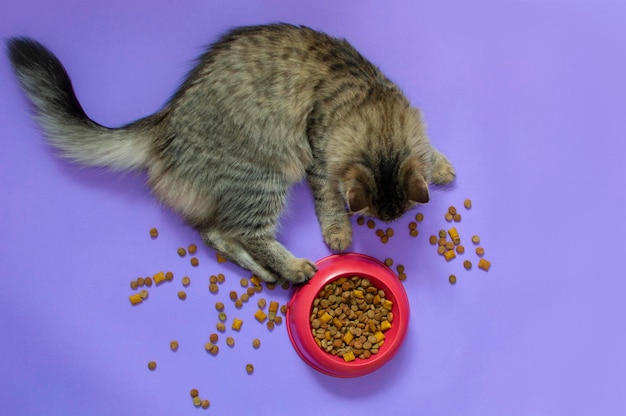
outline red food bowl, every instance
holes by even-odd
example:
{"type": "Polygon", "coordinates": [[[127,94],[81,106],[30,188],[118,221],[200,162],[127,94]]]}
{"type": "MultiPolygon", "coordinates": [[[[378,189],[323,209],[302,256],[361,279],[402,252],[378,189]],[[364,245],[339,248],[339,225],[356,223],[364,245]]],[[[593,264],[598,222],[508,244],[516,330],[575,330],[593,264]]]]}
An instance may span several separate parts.
{"type": "Polygon", "coordinates": [[[409,320],[409,302],[404,287],[397,277],[386,265],[371,257],[357,253],[334,254],[316,262],[318,271],[308,283],[298,288],[289,302],[286,314],[287,330],[291,341],[296,351],[305,362],[318,371],[331,376],[346,378],[363,376],[377,370],[392,359],[399,349],[405,337],[409,320]],[[343,358],[326,352],[319,347],[313,338],[310,316],[314,300],[325,285],[339,278],[357,276],[369,279],[374,286],[384,291],[387,299],[393,302],[392,311],[394,318],[391,328],[385,332],[385,341],[377,353],[366,359],[358,359],[346,363],[343,358]]]}

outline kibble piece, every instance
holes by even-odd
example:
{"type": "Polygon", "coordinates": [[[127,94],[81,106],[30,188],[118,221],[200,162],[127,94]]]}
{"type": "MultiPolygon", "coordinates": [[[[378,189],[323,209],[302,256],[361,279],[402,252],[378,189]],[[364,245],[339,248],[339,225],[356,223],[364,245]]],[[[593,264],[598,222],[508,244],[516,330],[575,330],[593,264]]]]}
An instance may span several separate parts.
{"type": "Polygon", "coordinates": [[[153,276],[153,280],[156,285],[160,285],[162,283],[166,280],[166,277],[164,273],[163,272],[159,272],[154,275],[153,276]]]}
{"type": "Polygon", "coordinates": [[[172,340],[170,343],[170,349],[175,352],[178,350],[179,346],[179,344],[177,340],[172,340]]]}
{"type": "Polygon", "coordinates": [[[276,284],[275,283],[267,282],[265,283],[267,284],[265,284],[268,290],[274,290],[276,286],[276,284]]]}
{"type": "Polygon", "coordinates": [[[252,345],[254,349],[256,349],[260,348],[261,343],[260,339],[256,338],[254,340],[253,338],[252,345]]]}
{"type": "Polygon", "coordinates": [[[219,338],[218,334],[214,333],[212,333],[209,338],[210,342],[215,344],[216,343],[218,342],[219,338]]]}
{"type": "Polygon", "coordinates": [[[369,219],[368,221],[367,219],[367,227],[370,229],[374,229],[375,227],[375,222],[373,220],[369,219]]]}
{"type": "Polygon", "coordinates": [[[456,258],[456,255],[454,250],[449,250],[444,252],[444,257],[446,260],[447,261],[451,261],[452,259],[456,258]]]}
{"type": "Polygon", "coordinates": [[[182,280],[182,284],[184,287],[188,287],[190,284],[190,278],[188,276],[184,276],[182,280]]]}
{"type": "Polygon", "coordinates": [[[222,333],[226,331],[226,327],[224,323],[223,322],[219,322],[216,324],[216,328],[219,332],[223,332],[222,333]]]}
{"type": "Polygon", "coordinates": [[[483,256],[485,252],[484,248],[480,247],[477,247],[475,251],[477,255],[481,257],[483,256]]]}
{"type": "Polygon", "coordinates": [[[145,281],[143,277],[138,277],[140,278],[137,278],[136,282],[138,287],[143,287],[145,285],[145,281]]]}
{"type": "Polygon", "coordinates": [[[398,279],[402,281],[405,281],[407,277],[407,275],[403,272],[402,272],[398,274],[398,279]]]}
{"type": "Polygon", "coordinates": [[[361,217],[358,217],[356,221],[358,225],[364,225],[365,221],[365,218],[364,218],[360,216],[361,217]]]}
{"type": "Polygon", "coordinates": [[[201,407],[204,409],[208,409],[210,406],[210,401],[207,399],[203,399],[201,403],[201,407]]]}
{"type": "Polygon", "coordinates": [[[472,265],[471,261],[467,260],[466,259],[463,263],[463,265],[466,270],[470,270],[472,266],[472,265]]]}
{"type": "Polygon", "coordinates": [[[378,237],[383,237],[385,235],[385,231],[381,229],[377,229],[376,232],[375,232],[378,237]]]}
{"type": "Polygon", "coordinates": [[[488,261],[483,258],[481,258],[478,263],[478,267],[483,270],[486,271],[488,271],[491,265],[491,262],[488,261]]]}
{"type": "Polygon", "coordinates": [[[235,341],[234,338],[229,336],[229,337],[226,338],[226,343],[229,347],[233,347],[235,345],[235,341]]]}
{"type": "Polygon", "coordinates": [[[458,245],[457,247],[456,245],[456,250],[458,254],[463,254],[465,249],[463,245],[458,245]]]}
{"type": "Polygon", "coordinates": [[[263,298],[261,298],[257,303],[257,304],[260,310],[261,309],[265,308],[266,304],[266,300],[263,298]]]}
{"type": "Polygon", "coordinates": [[[278,315],[279,316],[275,316],[274,321],[275,324],[278,325],[282,324],[282,317],[278,315]]]}
{"type": "Polygon", "coordinates": [[[459,222],[461,221],[462,217],[460,213],[456,213],[453,217],[453,220],[458,223],[459,222]]]}
{"type": "Polygon", "coordinates": [[[135,280],[134,280],[130,282],[130,285],[131,289],[136,290],[138,287],[137,281],[135,280]]]}
{"type": "Polygon", "coordinates": [[[431,235],[429,239],[430,244],[433,245],[437,244],[438,240],[437,236],[433,235],[431,235]]]}
{"type": "Polygon", "coordinates": [[[415,222],[411,222],[408,224],[409,230],[413,230],[417,229],[417,223],[415,222]]]}
{"type": "Polygon", "coordinates": [[[221,311],[218,315],[218,319],[222,322],[225,322],[227,320],[227,316],[226,313],[222,312],[221,311]]]}
{"type": "Polygon", "coordinates": [[[448,222],[452,222],[454,217],[453,218],[453,214],[451,214],[448,212],[446,212],[444,216],[445,220],[448,222]]]}
{"type": "Polygon", "coordinates": [[[227,259],[223,256],[218,253],[216,253],[217,262],[219,263],[223,263],[227,261],[227,259]]]}
{"type": "Polygon", "coordinates": [[[200,407],[201,405],[201,399],[198,397],[194,397],[193,400],[193,405],[196,407],[200,407]]]}
{"type": "Polygon", "coordinates": [[[267,315],[260,309],[256,311],[254,315],[255,319],[261,323],[264,323],[267,318],[267,315]]]}
{"type": "Polygon", "coordinates": [[[286,314],[287,310],[287,305],[282,305],[280,308],[280,312],[284,315],[286,314]]]}
{"type": "Polygon", "coordinates": [[[448,209],[448,213],[452,214],[450,215],[455,215],[457,212],[457,210],[455,206],[450,206],[448,209]]]}
{"type": "Polygon", "coordinates": [[[437,250],[439,254],[441,254],[442,255],[446,253],[446,248],[443,246],[439,246],[437,250]]]}
{"type": "Polygon", "coordinates": [[[392,266],[394,262],[392,261],[394,260],[390,258],[386,258],[384,261],[385,264],[389,267],[391,267],[392,266]]]}
{"type": "Polygon", "coordinates": [[[249,286],[246,291],[246,293],[248,296],[249,297],[253,296],[256,292],[255,293],[255,288],[253,286],[249,286]]]}
{"type": "Polygon", "coordinates": [[[231,328],[236,331],[240,331],[243,321],[242,320],[238,318],[234,318],[231,328]]]}
{"type": "Polygon", "coordinates": [[[235,306],[237,309],[241,309],[243,307],[243,303],[242,299],[237,299],[235,302],[235,306]]]}
{"type": "Polygon", "coordinates": [[[266,325],[267,325],[268,330],[273,331],[273,330],[275,326],[275,322],[273,321],[268,321],[266,325]]]}
{"type": "Polygon", "coordinates": [[[417,237],[419,235],[419,231],[416,229],[412,230],[411,229],[409,233],[411,237],[417,237]]]}
{"type": "Polygon", "coordinates": [[[187,253],[185,249],[181,247],[177,249],[177,252],[180,257],[184,257],[187,253]]]}
{"type": "Polygon", "coordinates": [[[244,303],[248,302],[249,300],[249,295],[247,293],[243,293],[240,298],[240,300],[244,303]]]}
{"type": "Polygon", "coordinates": [[[389,237],[387,235],[383,235],[381,238],[381,242],[384,244],[387,244],[389,240],[389,237]]]}
{"type": "Polygon", "coordinates": [[[278,310],[279,306],[279,302],[275,301],[270,301],[269,310],[269,312],[274,312],[275,314],[278,310]]]}
{"type": "Polygon", "coordinates": [[[398,265],[397,265],[396,269],[398,273],[402,273],[406,270],[405,269],[404,265],[400,264],[398,265]]]}
{"type": "Polygon", "coordinates": [[[170,281],[172,281],[174,276],[172,272],[170,271],[169,271],[165,273],[165,280],[170,281]]]}
{"type": "Polygon", "coordinates": [[[471,210],[472,205],[472,201],[470,199],[466,199],[464,202],[464,207],[469,210],[470,208],[471,210]]]}
{"type": "Polygon", "coordinates": [[[236,301],[238,298],[237,292],[235,291],[230,291],[229,293],[229,297],[232,301],[236,301]]]}
{"type": "Polygon", "coordinates": [[[440,230],[438,234],[439,236],[439,238],[443,238],[445,239],[447,234],[446,231],[446,230],[441,229],[443,230],[440,230]]]}
{"type": "Polygon", "coordinates": [[[219,289],[219,286],[216,284],[213,283],[209,285],[209,291],[213,294],[214,294],[218,293],[219,289]]]}
{"type": "Polygon", "coordinates": [[[154,361],[150,361],[148,364],[148,366],[149,370],[154,371],[156,369],[157,365],[158,364],[154,361]]]}
{"type": "Polygon", "coordinates": [[[248,287],[249,283],[248,279],[244,278],[243,277],[240,281],[240,286],[244,288],[248,287]]]}
{"type": "Polygon", "coordinates": [[[458,239],[460,243],[460,237],[456,228],[454,227],[453,227],[448,230],[448,234],[453,242],[454,242],[458,239]]]}
{"type": "Polygon", "coordinates": [[[223,303],[221,302],[216,302],[215,307],[218,312],[222,312],[223,311],[225,307],[223,303]]]}
{"type": "Polygon", "coordinates": [[[281,287],[283,290],[287,290],[290,289],[291,285],[289,281],[285,281],[281,286],[281,287]]]}
{"type": "Polygon", "coordinates": [[[197,246],[194,244],[190,244],[188,247],[187,251],[191,254],[195,254],[197,250],[197,246]]]}
{"type": "Polygon", "coordinates": [[[157,228],[151,228],[149,231],[150,236],[153,238],[153,239],[158,237],[158,232],[157,228]]]}
{"type": "Polygon", "coordinates": [[[454,285],[455,284],[457,279],[455,275],[453,274],[451,274],[448,279],[450,284],[454,285]]]}
{"type": "Polygon", "coordinates": [[[190,261],[191,265],[195,267],[199,265],[199,261],[197,257],[192,257],[190,261]]]}
{"type": "Polygon", "coordinates": [[[199,396],[199,391],[197,389],[193,388],[190,391],[190,395],[192,399],[199,396]]]}
{"type": "Polygon", "coordinates": [[[139,294],[143,300],[147,299],[149,295],[148,291],[144,289],[145,290],[142,290],[139,294]]]}
{"type": "Polygon", "coordinates": [[[343,358],[345,361],[346,362],[350,362],[355,360],[356,358],[353,351],[349,351],[349,352],[343,354],[343,358]]]}
{"type": "Polygon", "coordinates": [[[135,294],[134,294],[129,297],[130,302],[132,305],[136,305],[142,303],[143,299],[139,293],[135,294]]]}
{"type": "Polygon", "coordinates": [[[185,300],[187,296],[185,291],[179,291],[177,295],[180,300],[185,300]]]}
{"type": "Polygon", "coordinates": [[[153,282],[152,278],[151,277],[147,277],[144,279],[145,285],[145,286],[150,287],[152,286],[153,282]]]}
{"type": "Polygon", "coordinates": [[[473,235],[471,239],[471,241],[475,244],[479,244],[480,242],[480,237],[477,235],[473,235]]]}
{"type": "Polygon", "coordinates": [[[220,272],[217,276],[217,282],[221,284],[222,283],[225,281],[225,275],[221,273],[220,272]]]}
{"type": "Polygon", "coordinates": [[[453,242],[451,241],[447,241],[445,244],[446,249],[449,250],[453,250],[454,248],[455,247],[453,242]]]}
{"type": "Polygon", "coordinates": [[[246,364],[246,371],[248,374],[252,374],[254,371],[254,366],[251,364],[246,364]]]}
{"type": "Polygon", "coordinates": [[[424,217],[423,213],[417,213],[415,217],[416,221],[419,222],[423,221],[424,217]]]}
{"type": "Polygon", "coordinates": [[[395,232],[394,232],[393,228],[387,228],[385,231],[385,236],[386,234],[389,238],[393,237],[395,232]]]}

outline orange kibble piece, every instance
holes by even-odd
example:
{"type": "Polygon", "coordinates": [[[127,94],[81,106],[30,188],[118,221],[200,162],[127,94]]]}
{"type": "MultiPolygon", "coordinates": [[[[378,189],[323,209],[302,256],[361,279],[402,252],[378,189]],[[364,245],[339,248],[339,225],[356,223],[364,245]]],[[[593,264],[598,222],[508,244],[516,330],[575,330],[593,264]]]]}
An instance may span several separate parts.
{"type": "Polygon", "coordinates": [[[136,293],[138,294],[134,294],[129,297],[130,302],[132,305],[136,305],[142,303],[143,301],[143,297],[140,295],[142,294],[136,293]]]}
{"type": "Polygon", "coordinates": [[[367,226],[370,230],[371,229],[375,228],[375,222],[373,220],[369,219],[368,221],[367,219],[367,226]]]}
{"type": "Polygon", "coordinates": [[[192,257],[190,261],[191,265],[195,267],[198,266],[199,262],[198,258],[196,257],[192,257]]]}
{"type": "Polygon", "coordinates": [[[469,210],[470,208],[471,210],[472,205],[472,201],[470,199],[466,199],[464,202],[464,207],[469,210]]]}
{"type": "Polygon", "coordinates": [[[153,238],[153,239],[158,237],[158,232],[157,228],[151,228],[149,231],[150,236],[153,238]]]}
{"type": "Polygon", "coordinates": [[[227,259],[225,257],[218,253],[216,253],[217,262],[219,263],[223,263],[227,261],[227,259]]]}
{"type": "Polygon", "coordinates": [[[449,250],[444,253],[444,259],[445,257],[446,261],[450,261],[455,258],[456,258],[456,254],[454,250],[449,250]]]}
{"type": "Polygon", "coordinates": [[[190,244],[187,249],[187,251],[191,254],[195,254],[197,250],[197,246],[194,244],[190,244]]]}
{"type": "Polygon", "coordinates": [[[456,213],[455,215],[454,213],[453,220],[456,222],[460,222],[462,217],[460,213],[456,213]]]}
{"type": "Polygon", "coordinates": [[[183,277],[182,281],[182,285],[186,287],[190,285],[190,278],[188,276],[184,276],[186,277],[183,277]]]}
{"type": "Polygon", "coordinates": [[[466,259],[463,263],[463,265],[466,270],[470,270],[472,266],[472,265],[471,261],[467,260],[466,259]]]}
{"type": "Polygon", "coordinates": [[[438,240],[437,236],[433,235],[432,234],[429,238],[429,241],[431,245],[433,245],[437,244],[438,240]]]}
{"type": "Polygon", "coordinates": [[[356,221],[358,225],[364,225],[365,221],[366,220],[362,217],[358,217],[356,221]]]}
{"type": "Polygon", "coordinates": [[[457,247],[456,245],[456,250],[457,254],[463,254],[465,250],[463,245],[458,245],[457,247]]]}
{"type": "Polygon", "coordinates": [[[448,209],[448,213],[452,214],[450,215],[454,215],[458,212],[457,211],[456,207],[452,206],[451,205],[448,209]]]}
{"type": "Polygon", "coordinates": [[[413,229],[412,231],[411,229],[409,233],[411,237],[416,237],[420,234],[419,233],[417,229],[413,229]]]}
{"type": "Polygon", "coordinates": [[[486,271],[488,271],[491,265],[491,262],[488,261],[482,258],[481,258],[478,263],[478,267],[483,270],[486,271]]]}
{"type": "Polygon", "coordinates": [[[415,219],[418,223],[419,222],[423,221],[424,217],[423,213],[417,213],[415,217],[415,219]]]}
{"type": "Polygon", "coordinates": [[[484,248],[480,247],[477,247],[476,250],[476,254],[481,257],[483,256],[485,252],[484,248]]]}
{"type": "Polygon", "coordinates": [[[177,252],[180,257],[184,257],[187,253],[185,249],[181,247],[177,249],[177,252]]]}

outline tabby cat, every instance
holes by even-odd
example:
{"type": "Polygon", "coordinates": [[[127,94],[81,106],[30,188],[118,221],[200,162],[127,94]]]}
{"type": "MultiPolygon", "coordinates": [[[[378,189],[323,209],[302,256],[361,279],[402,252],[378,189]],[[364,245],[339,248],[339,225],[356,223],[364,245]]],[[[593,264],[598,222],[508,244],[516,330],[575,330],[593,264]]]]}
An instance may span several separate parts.
{"type": "Polygon", "coordinates": [[[206,244],[267,282],[286,280],[298,283],[307,281],[317,270],[313,262],[293,256],[276,238],[276,229],[290,186],[306,177],[314,195],[315,207],[325,242],[334,251],[346,251],[353,241],[349,214],[356,213],[391,222],[416,204],[429,201],[429,184],[445,184],[455,179],[454,169],[446,158],[430,145],[419,110],[412,107],[401,91],[347,42],[307,28],[285,24],[239,27],[225,34],[205,51],[175,94],[159,112],[119,128],[107,128],[91,120],[79,104],[66,71],[58,59],[40,43],[25,37],[7,40],[9,56],[22,88],[33,104],[36,119],[50,142],[66,157],[84,165],[106,167],[115,170],[147,170],[149,187],[161,202],[183,215],[188,224],[196,228],[206,244]]]}

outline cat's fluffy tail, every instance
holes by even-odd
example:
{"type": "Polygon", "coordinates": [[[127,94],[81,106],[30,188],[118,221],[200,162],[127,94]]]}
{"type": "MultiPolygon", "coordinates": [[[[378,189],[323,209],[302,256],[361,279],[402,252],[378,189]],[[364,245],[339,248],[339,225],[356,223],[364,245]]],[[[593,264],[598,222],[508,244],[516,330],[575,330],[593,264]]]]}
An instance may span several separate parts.
{"type": "Polygon", "coordinates": [[[64,67],[55,55],[38,42],[27,38],[12,38],[7,41],[7,51],[22,88],[34,106],[35,118],[52,145],[61,150],[62,155],[84,165],[106,167],[116,170],[127,170],[145,168],[148,161],[150,145],[152,139],[144,122],[140,121],[121,128],[111,129],[97,124],[86,115],[75,95],[71,81],[64,67]]]}

